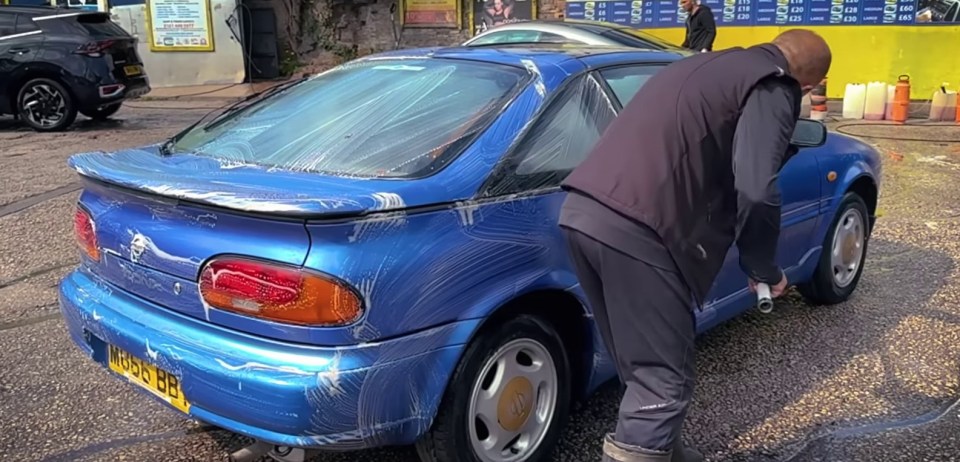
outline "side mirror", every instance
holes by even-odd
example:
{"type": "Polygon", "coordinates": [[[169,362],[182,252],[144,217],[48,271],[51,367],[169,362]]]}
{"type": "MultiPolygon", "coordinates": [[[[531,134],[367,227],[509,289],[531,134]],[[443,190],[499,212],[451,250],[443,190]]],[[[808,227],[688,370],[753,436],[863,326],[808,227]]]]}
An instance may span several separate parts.
{"type": "Polygon", "coordinates": [[[826,142],[827,134],[827,129],[824,124],[815,120],[802,118],[797,121],[790,143],[800,148],[807,147],[817,147],[821,146],[826,142]]]}

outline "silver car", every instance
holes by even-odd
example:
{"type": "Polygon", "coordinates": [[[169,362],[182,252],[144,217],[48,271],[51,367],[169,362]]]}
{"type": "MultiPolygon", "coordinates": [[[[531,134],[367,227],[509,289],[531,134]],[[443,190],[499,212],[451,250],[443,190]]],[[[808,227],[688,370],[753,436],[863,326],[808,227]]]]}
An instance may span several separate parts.
{"type": "Polygon", "coordinates": [[[544,43],[626,47],[691,53],[690,51],[643,31],[612,23],[579,20],[551,21],[536,20],[506,24],[489,29],[463,43],[464,46],[488,46],[492,45],[544,43]]]}

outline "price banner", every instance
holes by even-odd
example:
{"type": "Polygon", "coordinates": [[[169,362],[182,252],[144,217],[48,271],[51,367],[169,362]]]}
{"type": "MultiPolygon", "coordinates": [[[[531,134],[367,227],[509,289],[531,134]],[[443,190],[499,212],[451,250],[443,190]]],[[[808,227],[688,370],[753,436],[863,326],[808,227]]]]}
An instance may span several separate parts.
{"type": "MultiPolygon", "coordinates": [[[[710,8],[718,26],[813,26],[836,25],[960,25],[960,15],[958,11],[958,0],[702,0],[703,4],[710,8]]],[[[637,28],[664,28],[683,27],[687,16],[675,0],[566,0],[566,18],[599,21],[628,25],[637,28]]]]}

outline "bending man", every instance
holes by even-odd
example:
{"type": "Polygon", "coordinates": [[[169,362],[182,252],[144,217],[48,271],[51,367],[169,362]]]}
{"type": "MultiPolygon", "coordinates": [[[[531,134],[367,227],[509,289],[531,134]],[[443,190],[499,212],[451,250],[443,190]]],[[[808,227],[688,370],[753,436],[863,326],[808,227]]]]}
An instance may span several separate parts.
{"type": "Polygon", "coordinates": [[[800,113],[801,98],[824,78],[832,60],[829,47],[821,37],[807,30],[790,30],[770,43],[690,56],[672,64],[653,76],[624,108],[583,163],[563,182],[568,194],[560,215],[575,268],[603,339],[625,387],[615,433],[605,436],[603,460],[627,462],[703,460],[699,452],[682,447],[680,433],[693,392],[695,377],[695,306],[701,306],[735,240],[740,253],[740,266],[748,276],[751,289],[757,282],[768,283],[775,298],[787,289],[786,277],[775,258],[780,229],[779,170],[797,150],[788,145],[800,113]]]}

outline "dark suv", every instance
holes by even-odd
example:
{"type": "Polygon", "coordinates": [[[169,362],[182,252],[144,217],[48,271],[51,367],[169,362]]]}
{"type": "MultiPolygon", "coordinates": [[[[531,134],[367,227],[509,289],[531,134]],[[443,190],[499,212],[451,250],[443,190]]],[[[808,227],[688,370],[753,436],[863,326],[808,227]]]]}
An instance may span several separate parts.
{"type": "Polygon", "coordinates": [[[140,96],[150,91],[149,81],[136,48],[136,39],[110,20],[109,14],[51,7],[0,6],[0,114],[13,114],[38,131],[58,131],[66,129],[74,122],[78,112],[95,119],[104,119],[117,112],[124,100],[140,96]]]}

